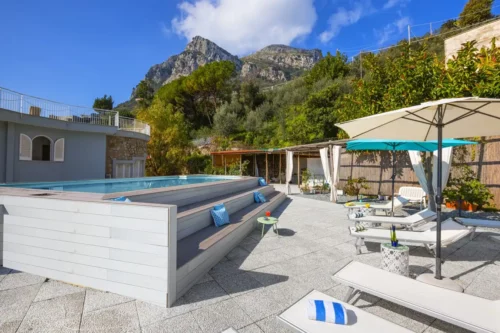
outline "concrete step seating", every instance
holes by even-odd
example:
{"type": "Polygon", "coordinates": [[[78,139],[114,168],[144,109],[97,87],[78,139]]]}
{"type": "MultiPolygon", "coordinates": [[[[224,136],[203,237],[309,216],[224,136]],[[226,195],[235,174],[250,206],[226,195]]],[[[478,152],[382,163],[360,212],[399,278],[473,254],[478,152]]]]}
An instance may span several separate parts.
{"type": "Polygon", "coordinates": [[[213,221],[210,211],[216,204],[224,203],[226,209],[230,215],[254,203],[254,192],[258,191],[266,196],[274,192],[274,187],[270,186],[256,186],[242,191],[212,198],[193,204],[178,207],[177,222],[177,228],[178,240],[181,240],[198,231],[206,227],[213,225],[213,221]]]}
{"type": "MultiPolygon", "coordinates": [[[[272,211],[282,203],[287,196],[283,193],[275,191],[272,186],[259,187],[258,190],[265,194],[268,201],[264,203],[253,203],[253,189],[245,193],[241,193],[222,200],[229,211],[231,224],[216,228],[210,217],[210,222],[208,226],[205,219],[199,218],[199,226],[204,226],[189,235],[183,234],[183,238],[178,240],[177,245],[177,298],[183,294],[200,279],[228,253],[242,241],[257,225],[257,218],[265,215],[265,211],[272,211]]],[[[200,209],[205,217],[206,207],[200,209]]],[[[185,215],[178,220],[189,217],[185,215]]],[[[205,205],[212,207],[214,203],[205,205]]],[[[186,210],[181,213],[186,213],[190,210],[186,210]]],[[[182,226],[182,221],[177,225],[182,226]]],[[[215,200],[215,204],[221,202],[215,200]]]]}

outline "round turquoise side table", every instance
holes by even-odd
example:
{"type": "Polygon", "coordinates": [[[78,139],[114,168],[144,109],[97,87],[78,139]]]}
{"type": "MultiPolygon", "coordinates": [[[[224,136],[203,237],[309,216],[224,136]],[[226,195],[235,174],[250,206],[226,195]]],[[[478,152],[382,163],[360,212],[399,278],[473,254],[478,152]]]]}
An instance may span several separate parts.
{"type": "Polygon", "coordinates": [[[265,225],[271,225],[273,226],[273,230],[276,230],[277,235],[279,236],[278,227],[277,228],[278,219],[274,217],[260,217],[257,219],[258,223],[262,224],[262,228],[261,239],[263,236],[265,225]]]}

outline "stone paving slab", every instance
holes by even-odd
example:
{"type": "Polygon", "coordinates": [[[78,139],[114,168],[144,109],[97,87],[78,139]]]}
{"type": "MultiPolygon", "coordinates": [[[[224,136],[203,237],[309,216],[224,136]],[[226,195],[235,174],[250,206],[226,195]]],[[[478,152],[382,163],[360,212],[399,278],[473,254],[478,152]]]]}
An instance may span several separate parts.
{"type": "MultiPolygon", "coordinates": [[[[291,200],[278,208],[275,215],[279,217],[280,237],[268,230],[261,239],[260,229],[256,229],[170,308],[164,308],[120,295],[72,285],[0,267],[0,332],[120,332],[219,333],[231,327],[241,333],[270,333],[289,332],[275,319],[278,314],[314,288],[341,300],[347,291],[346,287],[332,280],[331,276],[351,261],[356,260],[376,267],[380,266],[380,244],[367,242],[360,255],[356,255],[352,237],[348,234],[347,227],[351,225],[342,206],[293,195],[291,200]]],[[[443,273],[465,288],[466,293],[490,299],[500,299],[500,232],[486,230],[478,232],[474,240],[463,239],[442,250],[444,261],[443,273]]],[[[463,333],[467,331],[364,293],[353,296],[352,303],[358,307],[417,332],[463,333]]],[[[422,247],[410,247],[410,277],[434,271],[435,259],[422,247]]]]}
{"type": "Polygon", "coordinates": [[[33,303],[30,308],[17,332],[21,333],[34,332],[62,332],[75,332],[79,330],[81,317],[85,295],[84,291],[79,292],[33,303]]]}

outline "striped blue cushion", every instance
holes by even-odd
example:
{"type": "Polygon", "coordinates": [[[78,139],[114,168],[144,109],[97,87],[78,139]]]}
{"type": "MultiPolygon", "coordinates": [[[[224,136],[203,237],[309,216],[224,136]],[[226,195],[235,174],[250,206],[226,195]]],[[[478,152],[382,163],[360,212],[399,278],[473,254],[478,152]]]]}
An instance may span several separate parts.
{"type": "Polygon", "coordinates": [[[210,210],[213,219],[216,226],[219,227],[226,224],[229,224],[230,222],[228,213],[225,208],[224,204],[220,204],[215,206],[214,207],[211,211],[210,210]]]}
{"type": "Polygon", "coordinates": [[[311,320],[326,322],[342,325],[348,325],[348,320],[347,313],[344,306],[342,304],[335,302],[331,302],[320,300],[308,300],[308,304],[307,308],[308,314],[308,318],[311,320]]]}
{"type": "Polygon", "coordinates": [[[262,178],[259,178],[258,182],[259,186],[266,186],[267,184],[264,178],[260,177],[262,178]]]}

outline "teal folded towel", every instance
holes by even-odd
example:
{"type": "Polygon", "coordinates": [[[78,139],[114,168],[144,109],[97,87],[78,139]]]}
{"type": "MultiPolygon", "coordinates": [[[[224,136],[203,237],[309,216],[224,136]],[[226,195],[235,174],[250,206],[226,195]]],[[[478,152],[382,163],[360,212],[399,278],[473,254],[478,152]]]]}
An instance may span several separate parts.
{"type": "Polygon", "coordinates": [[[125,202],[130,202],[132,201],[128,198],[124,196],[120,196],[122,197],[113,198],[111,199],[112,201],[125,202]]]}
{"type": "Polygon", "coordinates": [[[214,207],[211,211],[210,211],[216,227],[219,227],[223,225],[231,223],[230,222],[228,213],[225,208],[224,204],[220,204],[215,206],[214,207]]]}

